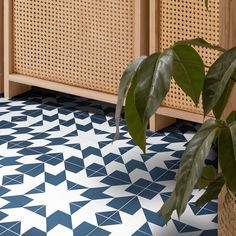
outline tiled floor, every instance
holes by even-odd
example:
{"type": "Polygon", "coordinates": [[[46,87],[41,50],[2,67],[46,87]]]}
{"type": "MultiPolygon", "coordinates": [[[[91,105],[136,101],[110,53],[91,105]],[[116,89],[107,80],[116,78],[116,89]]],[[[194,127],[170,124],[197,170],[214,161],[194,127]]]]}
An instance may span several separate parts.
{"type": "Polygon", "coordinates": [[[112,138],[115,132],[114,123],[114,107],[87,99],[70,96],[58,93],[35,89],[23,97],[16,98],[11,101],[0,97],[0,236],[14,236],[18,235],[31,236],[104,236],[108,235],[137,236],[169,236],[188,235],[215,236],[217,225],[217,202],[211,202],[201,209],[196,208],[194,202],[201,193],[195,190],[185,213],[180,222],[175,214],[167,227],[157,211],[168,197],[173,187],[175,173],[179,163],[179,159],[187,141],[192,137],[196,129],[195,124],[180,122],[160,133],[147,133],[148,152],[144,156],[134,144],[129,137],[124,120],[121,126],[121,139],[112,145],[112,138]]]}

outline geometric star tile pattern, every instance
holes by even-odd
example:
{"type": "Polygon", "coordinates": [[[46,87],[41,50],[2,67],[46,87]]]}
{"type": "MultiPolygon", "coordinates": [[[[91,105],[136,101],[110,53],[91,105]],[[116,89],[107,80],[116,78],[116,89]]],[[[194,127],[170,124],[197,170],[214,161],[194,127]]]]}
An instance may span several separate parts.
{"type": "MultiPolygon", "coordinates": [[[[217,201],[206,204],[203,208],[197,208],[194,203],[202,192],[194,189],[186,211],[180,221],[175,213],[167,226],[159,213],[160,206],[168,199],[174,186],[174,178],[181,156],[188,142],[197,130],[198,125],[189,122],[179,121],[173,126],[157,133],[147,132],[147,153],[143,154],[130,138],[124,119],[120,124],[121,136],[117,142],[112,143],[115,131],[114,106],[88,99],[40,89],[33,88],[33,90],[19,97],[10,100],[0,97],[0,236],[91,236],[121,235],[126,236],[156,236],[202,236],[206,235],[213,236],[217,235],[217,201]]],[[[206,163],[217,163],[211,155],[206,163]]]]}

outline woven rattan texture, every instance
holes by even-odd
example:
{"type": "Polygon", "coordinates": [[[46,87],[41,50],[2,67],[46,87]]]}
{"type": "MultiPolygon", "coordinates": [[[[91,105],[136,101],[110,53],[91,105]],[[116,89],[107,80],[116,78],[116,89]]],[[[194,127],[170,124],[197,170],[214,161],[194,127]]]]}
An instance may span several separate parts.
{"type": "Polygon", "coordinates": [[[227,192],[225,197],[221,213],[218,217],[219,219],[219,236],[236,236],[236,198],[229,192],[227,192]]]}
{"type": "MultiPolygon", "coordinates": [[[[199,37],[201,37],[210,42],[214,44],[219,45],[219,32],[220,28],[219,23],[219,0],[212,0],[209,6],[209,11],[207,11],[204,5],[204,1],[188,0],[160,0],[160,51],[172,45],[175,41],[199,37]]],[[[197,109],[194,104],[189,97],[186,97],[182,90],[177,86],[175,82],[172,82],[171,86],[171,90],[164,101],[163,105],[166,106],[179,109],[197,113],[202,113],[202,108],[200,105],[197,109]]],[[[198,48],[199,53],[200,52],[204,59],[205,64],[210,65],[214,62],[218,54],[218,52],[211,50],[206,49],[198,48]]]]}
{"type": "Polygon", "coordinates": [[[121,0],[117,1],[105,0],[94,1],[84,0],[14,0],[13,8],[14,32],[14,72],[20,74],[79,87],[115,94],[117,93],[118,83],[124,69],[127,65],[134,57],[134,0],[121,0]]]}

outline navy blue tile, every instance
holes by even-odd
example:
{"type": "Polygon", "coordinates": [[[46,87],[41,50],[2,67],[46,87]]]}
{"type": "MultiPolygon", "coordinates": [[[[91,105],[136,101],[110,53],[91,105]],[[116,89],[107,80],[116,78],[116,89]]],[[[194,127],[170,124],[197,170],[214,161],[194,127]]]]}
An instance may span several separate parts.
{"type": "Polygon", "coordinates": [[[12,117],[11,121],[14,122],[22,122],[27,121],[27,116],[15,116],[13,117],[12,117]]]}
{"type": "Polygon", "coordinates": [[[111,233],[110,232],[105,230],[98,227],[88,235],[95,236],[109,236],[111,233]]]}
{"type": "Polygon", "coordinates": [[[23,175],[21,174],[17,175],[7,175],[3,176],[2,186],[3,185],[5,186],[10,185],[15,185],[22,184],[23,182],[23,175]]]}
{"type": "Polygon", "coordinates": [[[39,163],[35,164],[27,164],[20,166],[22,167],[17,168],[17,172],[18,171],[31,176],[34,177],[35,177],[43,173],[44,171],[44,165],[42,163],[39,163]]]}
{"type": "Polygon", "coordinates": [[[85,222],[82,223],[77,227],[74,229],[74,236],[79,235],[86,235],[90,233],[92,231],[96,229],[96,226],[93,225],[89,223],[85,222]]]}
{"type": "Polygon", "coordinates": [[[9,215],[5,213],[0,211],[0,221],[1,221],[9,215]]]}
{"type": "Polygon", "coordinates": [[[2,209],[6,209],[15,208],[23,207],[32,201],[33,199],[30,198],[26,196],[22,195],[17,195],[19,196],[13,196],[1,197],[5,200],[9,202],[4,206],[3,205],[2,209]]]}
{"type": "Polygon", "coordinates": [[[60,211],[57,211],[48,217],[47,218],[47,232],[48,232],[58,225],[59,225],[59,224],[64,226],[70,229],[72,229],[72,227],[71,216],[65,213],[60,211]]]}
{"type": "Polygon", "coordinates": [[[193,232],[200,231],[200,229],[194,227],[189,225],[187,225],[181,222],[174,220],[173,219],[174,225],[175,223],[176,228],[178,231],[179,232],[184,232],[182,233],[187,232],[193,232]]]}
{"type": "Polygon", "coordinates": [[[214,229],[212,230],[208,230],[204,231],[199,235],[202,236],[217,236],[218,235],[217,230],[218,229],[214,229]]]}
{"type": "Polygon", "coordinates": [[[104,194],[104,190],[105,191],[109,188],[105,187],[100,187],[98,188],[91,188],[87,190],[82,194],[81,195],[87,198],[92,200],[101,199],[111,198],[112,197],[106,194],[104,194]]]}
{"type": "Polygon", "coordinates": [[[133,236],[152,236],[152,233],[150,228],[148,224],[149,223],[145,223],[137,232],[132,235],[133,236]]]}
{"type": "Polygon", "coordinates": [[[106,156],[104,156],[103,160],[104,158],[104,162],[106,165],[112,162],[113,161],[119,162],[120,163],[124,163],[122,157],[119,155],[111,153],[107,154],[106,156]]]}
{"type": "Polygon", "coordinates": [[[82,201],[78,202],[71,202],[70,204],[70,208],[71,214],[75,213],[76,212],[84,206],[90,202],[91,201],[82,201]]]}
{"type": "Polygon", "coordinates": [[[143,171],[148,171],[145,164],[143,162],[135,160],[133,160],[129,161],[126,165],[126,167],[129,173],[136,169],[145,170],[143,171]]]}
{"type": "Polygon", "coordinates": [[[105,167],[99,164],[95,163],[94,163],[90,165],[86,168],[87,176],[89,177],[93,177],[106,176],[107,174],[105,167]]]}
{"type": "Polygon", "coordinates": [[[41,161],[48,164],[55,166],[64,161],[63,156],[64,155],[60,154],[56,153],[57,154],[44,155],[42,155],[36,159],[40,161],[41,161]]]}
{"type": "Polygon", "coordinates": [[[158,167],[156,167],[150,171],[151,176],[154,181],[164,181],[173,180],[175,177],[176,173],[174,171],[166,170],[162,168],[158,167]]]}
{"type": "Polygon", "coordinates": [[[122,181],[122,182],[127,184],[131,183],[131,182],[130,178],[128,174],[120,171],[115,171],[106,178],[104,178],[102,182],[103,182],[105,183],[107,178],[111,177],[111,178],[122,181]]]}
{"type": "Polygon", "coordinates": [[[22,156],[18,156],[20,157],[9,157],[0,159],[0,165],[6,166],[10,166],[21,165],[22,163],[18,161],[22,156]]]}
{"type": "Polygon", "coordinates": [[[35,213],[41,216],[46,217],[46,206],[42,205],[38,205],[40,206],[34,206],[26,207],[24,208],[35,213]]]}
{"type": "Polygon", "coordinates": [[[119,197],[121,198],[117,198],[108,203],[107,205],[113,208],[118,209],[121,211],[122,211],[131,215],[135,214],[141,207],[140,203],[137,197],[119,197]]]}
{"type": "Polygon", "coordinates": [[[96,213],[96,217],[98,225],[101,226],[111,225],[122,224],[122,221],[120,215],[118,211],[109,211],[107,212],[100,212],[96,213]]]}
{"type": "Polygon", "coordinates": [[[32,228],[22,235],[23,236],[46,236],[46,232],[44,232],[34,227],[32,228]]]}
{"type": "Polygon", "coordinates": [[[84,163],[83,159],[81,159],[73,156],[69,158],[65,161],[65,169],[74,173],[77,173],[84,169],[84,163]]]}
{"type": "Polygon", "coordinates": [[[62,172],[56,175],[55,175],[45,172],[45,180],[46,182],[51,184],[55,186],[57,186],[66,180],[66,176],[65,171],[62,171],[62,172]]]}
{"type": "Polygon", "coordinates": [[[147,209],[143,209],[143,211],[146,217],[147,221],[156,225],[163,227],[166,223],[165,219],[158,213],[151,211],[147,209]]]}
{"type": "Polygon", "coordinates": [[[143,191],[143,188],[140,187],[136,185],[132,185],[125,190],[126,191],[130,193],[132,193],[136,195],[143,191]]]}
{"type": "Polygon", "coordinates": [[[10,191],[8,188],[1,186],[0,187],[0,196],[2,196],[10,191]]]}

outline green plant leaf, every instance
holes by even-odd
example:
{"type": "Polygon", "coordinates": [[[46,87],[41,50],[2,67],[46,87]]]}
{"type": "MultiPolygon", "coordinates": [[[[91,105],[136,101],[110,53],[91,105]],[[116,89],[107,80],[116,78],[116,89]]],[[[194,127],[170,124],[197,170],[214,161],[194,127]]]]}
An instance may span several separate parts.
{"type": "Polygon", "coordinates": [[[198,181],[197,186],[199,189],[203,189],[207,187],[215,178],[216,174],[216,170],[213,166],[209,165],[209,166],[204,167],[201,177],[198,181]]]}
{"type": "Polygon", "coordinates": [[[205,0],[205,6],[208,11],[208,4],[209,4],[208,0],[205,0]]]}
{"type": "Polygon", "coordinates": [[[222,173],[225,178],[226,184],[227,186],[236,197],[236,194],[236,167],[236,159],[235,157],[233,139],[230,127],[226,127],[221,130],[218,141],[218,149],[219,161],[222,171],[222,173]]]}
{"type": "Polygon", "coordinates": [[[151,116],[155,113],[157,109],[161,104],[166,95],[169,90],[170,82],[172,78],[173,58],[173,52],[171,49],[167,49],[161,54],[154,54],[147,58],[141,66],[138,75],[138,81],[135,92],[135,104],[141,120],[145,125],[151,116]]]}
{"type": "Polygon", "coordinates": [[[209,43],[202,38],[194,38],[196,39],[185,40],[179,41],[175,43],[176,45],[181,44],[179,45],[183,44],[195,46],[202,47],[215,50],[223,52],[227,51],[226,50],[219,46],[214,45],[209,43]]]}
{"type": "Polygon", "coordinates": [[[119,139],[119,127],[120,117],[126,94],[131,83],[139,67],[146,57],[147,56],[143,56],[139,58],[134,60],[131,64],[129,64],[127,68],[124,72],[120,81],[119,88],[117,105],[116,106],[115,118],[116,122],[116,132],[115,136],[113,140],[114,141],[119,139]]]}
{"type": "Polygon", "coordinates": [[[233,80],[229,80],[223,93],[221,97],[213,109],[214,114],[217,119],[220,119],[222,115],[227,104],[228,100],[230,96],[234,85],[234,81],[233,80]]]}
{"type": "Polygon", "coordinates": [[[127,124],[128,130],[136,145],[138,145],[145,153],[145,148],[146,136],[145,131],[146,133],[146,126],[144,126],[140,119],[139,115],[136,109],[134,95],[135,87],[134,83],[130,88],[127,95],[125,107],[125,117],[127,124]]]}
{"type": "Polygon", "coordinates": [[[171,218],[171,216],[175,209],[176,205],[176,195],[174,191],[170,197],[169,197],[160,210],[160,213],[165,219],[167,223],[171,218]]]}
{"type": "Polygon", "coordinates": [[[201,177],[204,166],[204,161],[209,153],[212,143],[216,136],[218,131],[222,124],[222,122],[211,119],[205,122],[192,139],[189,143],[181,159],[180,167],[176,175],[176,185],[171,197],[170,200],[165,203],[160,212],[165,217],[171,215],[174,209],[176,209],[179,217],[181,216],[186,208],[188,201],[195,186],[200,177],[201,177]]]}
{"type": "Polygon", "coordinates": [[[222,174],[219,174],[215,180],[211,182],[203,195],[197,200],[196,205],[196,206],[200,207],[204,205],[210,201],[216,199],[219,194],[220,193],[223,186],[224,186],[225,182],[224,178],[222,174]]]}
{"type": "Polygon", "coordinates": [[[230,129],[232,140],[234,152],[235,162],[236,160],[236,124],[234,123],[231,127],[230,125],[230,129]]]}
{"type": "Polygon", "coordinates": [[[131,86],[128,91],[125,104],[125,119],[127,123],[128,130],[136,145],[138,145],[145,153],[146,141],[146,136],[147,122],[145,125],[140,118],[140,117],[136,108],[135,99],[135,92],[138,81],[140,78],[140,74],[142,74],[141,70],[147,63],[154,63],[159,56],[160,54],[156,53],[144,59],[142,63],[140,65],[134,76],[132,81],[131,86]]]}
{"type": "Polygon", "coordinates": [[[181,89],[192,99],[196,106],[198,105],[200,94],[201,94],[204,82],[205,73],[204,64],[201,58],[195,49],[190,46],[186,45],[176,45],[173,47],[174,55],[174,67],[173,76],[176,82],[181,89]]]}
{"type": "Polygon", "coordinates": [[[215,106],[218,102],[222,95],[229,80],[231,76],[234,72],[236,67],[236,47],[227,51],[221,55],[211,67],[208,72],[206,77],[205,80],[203,91],[203,101],[204,115],[206,116],[215,106]]]}
{"type": "Polygon", "coordinates": [[[233,123],[235,120],[236,122],[236,111],[232,111],[229,115],[226,120],[228,124],[233,123]]]}

